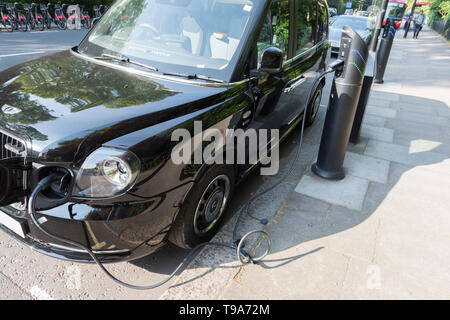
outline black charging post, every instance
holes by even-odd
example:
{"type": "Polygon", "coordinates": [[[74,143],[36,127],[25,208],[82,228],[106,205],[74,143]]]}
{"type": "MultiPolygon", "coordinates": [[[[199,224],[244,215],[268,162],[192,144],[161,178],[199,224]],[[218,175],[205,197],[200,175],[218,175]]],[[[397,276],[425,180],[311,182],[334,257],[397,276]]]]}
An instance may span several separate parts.
{"type": "Polygon", "coordinates": [[[375,70],[375,62],[373,57],[370,53],[367,60],[366,67],[362,88],[358,102],[357,108],[350,137],[350,142],[354,144],[358,144],[360,137],[360,132],[366,108],[369,98],[372,86],[374,80],[375,70]]]}
{"type": "Polygon", "coordinates": [[[375,78],[374,82],[379,84],[384,82],[383,79],[386,68],[389,58],[394,38],[395,38],[396,29],[393,24],[391,20],[388,18],[384,27],[383,34],[381,39],[379,48],[377,52],[376,65],[376,71],[375,78]]]}
{"type": "Polygon", "coordinates": [[[312,170],[315,174],[325,179],[340,180],[346,176],[343,167],[346,150],[349,140],[362,87],[364,75],[368,58],[368,48],[366,44],[356,32],[348,26],[343,27],[339,59],[344,60],[344,65],[342,70],[338,70],[335,75],[332,86],[329,105],[325,121],[317,162],[313,165],[312,170]]]}

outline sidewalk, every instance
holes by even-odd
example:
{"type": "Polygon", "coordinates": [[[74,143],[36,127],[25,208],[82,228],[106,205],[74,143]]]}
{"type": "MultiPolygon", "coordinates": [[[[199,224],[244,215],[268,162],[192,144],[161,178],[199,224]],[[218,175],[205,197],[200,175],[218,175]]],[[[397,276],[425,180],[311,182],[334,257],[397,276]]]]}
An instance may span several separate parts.
{"type": "MultiPolygon", "coordinates": [[[[349,145],[345,166],[348,175],[344,181],[330,182],[315,177],[309,169],[316,156],[326,109],[322,108],[318,124],[306,132],[303,155],[297,169],[290,179],[256,202],[250,210],[259,217],[269,217],[270,221],[266,228],[273,241],[272,253],[259,265],[241,265],[231,250],[211,247],[205,248],[178,277],[175,282],[159,299],[450,299],[450,45],[425,26],[418,40],[403,39],[403,29],[394,43],[383,85],[374,85],[364,121],[361,142],[357,145],[349,145]]],[[[216,241],[229,241],[234,223],[232,218],[218,235],[216,241]]],[[[241,234],[261,227],[258,222],[247,218],[240,229],[241,234]]],[[[270,186],[277,178],[268,178],[260,190],[270,186]]],[[[283,162],[288,164],[294,155],[294,151],[283,162]]]]}

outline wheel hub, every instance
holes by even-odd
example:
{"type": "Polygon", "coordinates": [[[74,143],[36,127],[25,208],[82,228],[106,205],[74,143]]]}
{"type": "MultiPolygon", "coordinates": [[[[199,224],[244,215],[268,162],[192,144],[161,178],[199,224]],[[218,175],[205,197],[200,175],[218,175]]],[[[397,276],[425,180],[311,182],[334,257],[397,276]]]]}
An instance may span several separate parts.
{"type": "Polygon", "coordinates": [[[224,194],[222,190],[216,190],[211,196],[207,204],[205,214],[205,220],[208,222],[212,222],[217,216],[220,210],[220,205],[218,204],[222,204],[224,196],[224,194]]]}
{"type": "Polygon", "coordinates": [[[201,236],[205,234],[213,228],[222,215],[227,202],[230,189],[230,180],[225,174],[217,177],[208,185],[199,201],[194,218],[194,229],[196,234],[201,236]]]}

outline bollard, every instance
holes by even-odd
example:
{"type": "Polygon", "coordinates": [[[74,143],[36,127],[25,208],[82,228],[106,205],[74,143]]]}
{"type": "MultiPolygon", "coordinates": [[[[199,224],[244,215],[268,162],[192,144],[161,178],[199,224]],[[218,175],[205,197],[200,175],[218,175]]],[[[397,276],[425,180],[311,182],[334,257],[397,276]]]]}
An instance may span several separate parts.
{"type": "Polygon", "coordinates": [[[360,132],[363,119],[368,100],[370,95],[371,89],[373,83],[375,70],[375,63],[374,59],[370,53],[367,61],[366,68],[362,88],[359,99],[358,103],[355,117],[350,137],[350,142],[354,144],[358,144],[360,137],[360,132]]]}
{"type": "Polygon", "coordinates": [[[317,175],[325,179],[340,180],[345,178],[345,173],[343,168],[343,164],[348,143],[362,86],[368,55],[368,47],[358,34],[348,26],[344,26],[342,33],[342,37],[339,55],[339,59],[344,60],[344,66],[342,71],[337,71],[333,81],[329,106],[326,117],[317,162],[312,167],[312,171],[317,175]]]}
{"type": "Polygon", "coordinates": [[[386,68],[389,58],[392,46],[396,31],[395,27],[391,23],[390,19],[387,20],[382,37],[379,48],[377,52],[375,79],[374,82],[380,84],[384,83],[383,79],[386,68]]]}

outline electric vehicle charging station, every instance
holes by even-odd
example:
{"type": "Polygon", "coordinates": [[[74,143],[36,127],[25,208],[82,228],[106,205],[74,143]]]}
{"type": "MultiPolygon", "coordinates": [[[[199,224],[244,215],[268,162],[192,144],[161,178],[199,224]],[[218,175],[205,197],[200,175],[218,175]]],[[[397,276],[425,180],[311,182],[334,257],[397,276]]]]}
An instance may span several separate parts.
{"type": "Polygon", "coordinates": [[[389,58],[393,42],[395,36],[396,30],[390,18],[388,18],[385,24],[379,48],[377,52],[376,61],[377,66],[376,69],[376,73],[374,82],[380,84],[384,82],[383,78],[389,58]]]}
{"type": "Polygon", "coordinates": [[[366,44],[363,40],[352,28],[345,26],[342,32],[342,37],[340,50],[338,58],[344,61],[343,69],[336,71],[332,86],[328,110],[326,117],[317,161],[312,167],[312,171],[317,175],[325,179],[336,180],[341,180],[346,177],[343,167],[346,151],[350,136],[363,83],[364,75],[369,55],[368,48],[366,44]]]}

